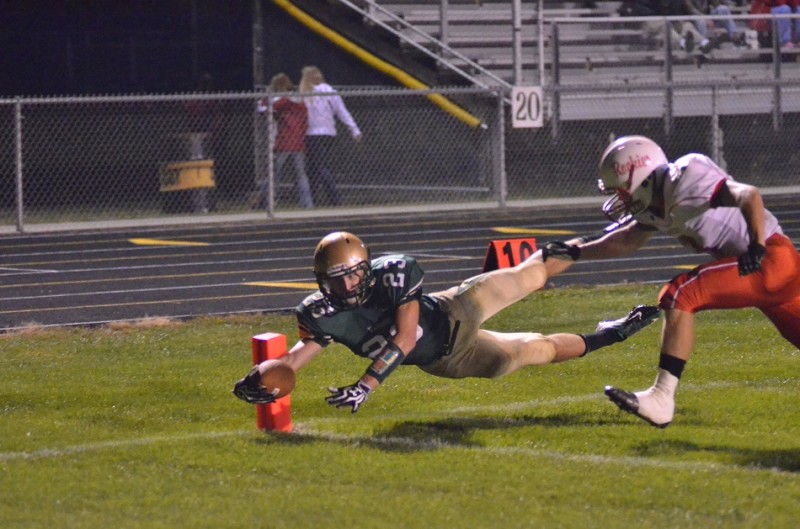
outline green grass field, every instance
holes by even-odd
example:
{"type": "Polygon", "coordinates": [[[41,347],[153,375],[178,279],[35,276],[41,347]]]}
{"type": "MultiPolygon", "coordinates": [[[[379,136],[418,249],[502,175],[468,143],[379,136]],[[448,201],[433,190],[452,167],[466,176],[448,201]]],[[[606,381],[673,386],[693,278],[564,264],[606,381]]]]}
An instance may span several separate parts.
{"type": "MultiPolygon", "coordinates": [[[[267,331],[286,333],[295,342],[294,322],[290,316],[241,317],[113,328],[38,330],[0,337],[0,528],[68,528],[470,528],[795,528],[800,524],[800,353],[781,339],[767,320],[755,310],[699,314],[697,346],[679,389],[676,421],[663,431],[619,411],[601,395],[605,383],[636,390],[649,386],[655,375],[660,323],[627,341],[572,362],[529,369],[498,380],[448,380],[431,377],[412,367],[402,368],[354,415],[325,405],[326,386],[349,384],[364,372],[366,362],[336,345],[299,373],[292,399],[295,434],[266,434],[256,430],[254,409],[231,396],[231,385],[250,368],[250,336],[267,331]]],[[[593,330],[597,320],[622,315],[635,304],[656,299],[655,285],[612,288],[562,288],[536,293],[489,322],[491,329],[584,332],[593,330]]]]}

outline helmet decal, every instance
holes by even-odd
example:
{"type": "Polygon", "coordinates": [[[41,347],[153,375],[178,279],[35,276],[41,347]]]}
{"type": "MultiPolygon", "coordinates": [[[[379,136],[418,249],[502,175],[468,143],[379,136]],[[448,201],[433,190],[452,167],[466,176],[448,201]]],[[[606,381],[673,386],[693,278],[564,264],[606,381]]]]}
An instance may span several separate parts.
{"type": "Polygon", "coordinates": [[[629,158],[623,162],[614,162],[613,166],[615,171],[618,176],[622,177],[627,176],[625,183],[627,190],[632,187],[634,171],[649,166],[651,162],[650,156],[637,156],[635,157],[629,158]]]}
{"type": "Polygon", "coordinates": [[[602,156],[599,168],[598,188],[601,192],[612,195],[603,206],[603,210],[612,220],[617,221],[622,218],[642,212],[651,204],[653,186],[647,184],[648,180],[657,168],[667,165],[669,162],[660,146],[645,136],[623,136],[613,141],[605,150],[602,156]]]}

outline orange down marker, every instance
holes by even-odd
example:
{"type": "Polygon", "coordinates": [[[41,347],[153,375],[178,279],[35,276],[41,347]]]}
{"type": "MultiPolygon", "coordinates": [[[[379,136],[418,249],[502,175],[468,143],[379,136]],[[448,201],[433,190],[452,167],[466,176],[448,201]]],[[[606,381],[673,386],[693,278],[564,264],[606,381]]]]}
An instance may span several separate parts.
{"type": "Polygon", "coordinates": [[[536,238],[520,238],[514,239],[493,240],[489,243],[482,271],[485,272],[501,268],[508,268],[516,266],[536,252],[536,238]]]}
{"type": "MultiPolygon", "coordinates": [[[[269,404],[256,404],[257,427],[261,430],[287,432],[292,432],[290,398],[289,394],[269,404]]],[[[285,335],[277,333],[265,333],[252,337],[252,344],[253,361],[256,365],[266,360],[277,359],[287,354],[287,344],[285,335]]]]}

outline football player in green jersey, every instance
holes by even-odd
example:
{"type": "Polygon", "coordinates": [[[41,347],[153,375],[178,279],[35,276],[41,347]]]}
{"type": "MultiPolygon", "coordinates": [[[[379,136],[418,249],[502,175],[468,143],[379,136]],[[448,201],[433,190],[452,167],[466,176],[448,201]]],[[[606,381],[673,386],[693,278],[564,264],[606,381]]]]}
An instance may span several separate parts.
{"type": "MultiPolygon", "coordinates": [[[[370,259],[369,250],[357,236],[347,232],[334,232],[323,238],[316,247],[313,267],[320,290],[303,300],[296,310],[300,339],[281,360],[296,370],[302,368],[332,342],[342,343],[357,355],[373,360],[366,371],[354,384],[339,388],[329,388],[328,403],[338,408],[345,407],[355,413],[377,387],[400,365],[415,365],[429,374],[450,378],[478,377],[493,378],[509,374],[523,367],[559,362],[584,356],[589,352],[624,340],[657,319],[660,311],[655,307],[638,306],[623,318],[599,323],[596,333],[583,335],[562,333],[547,335],[532,332],[502,333],[481,329],[482,323],[498,312],[543,287],[549,275],[554,275],[568,267],[559,259],[546,260],[546,250],[540,250],[517,266],[481,273],[446,291],[423,294],[423,270],[412,256],[391,255],[370,259]]],[[[234,386],[234,394],[249,403],[262,404],[272,402],[275,398],[260,384],[261,366],[256,366],[234,386]]]]}

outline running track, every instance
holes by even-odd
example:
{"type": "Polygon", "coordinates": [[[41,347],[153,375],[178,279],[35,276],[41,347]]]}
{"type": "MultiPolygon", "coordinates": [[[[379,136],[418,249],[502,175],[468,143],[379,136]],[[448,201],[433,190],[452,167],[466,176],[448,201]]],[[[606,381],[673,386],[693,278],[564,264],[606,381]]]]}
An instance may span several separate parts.
{"type": "MultiPolygon", "coordinates": [[[[600,231],[606,224],[597,205],[567,209],[535,207],[419,214],[415,213],[335,217],[228,224],[200,224],[189,227],[140,228],[0,236],[0,333],[30,326],[90,325],[152,317],[186,318],[199,315],[288,311],[315,287],[311,270],[314,245],[328,232],[343,229],[356,233],[370,246],[374,256],[401,252],[415,256],[426,271],[426,291],[441,290],[481,271],[490,240],[526,237],[541,242],[600,231]]],[[[624,259],[578,263],[568,272],[552,279],[549,286],[615,284],[633,282],[662,283],[683,269],[707,260],[679,246],[672,238],[659,235],[635,255],[624,259]]],[[[800,212],[796,206],[797,196],[767,196],[764,200],[781,222],[786,233],[796,241],[800,240],[800,212]]]]}

